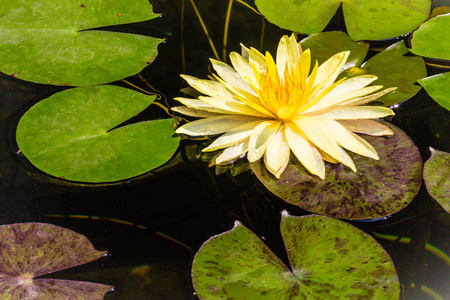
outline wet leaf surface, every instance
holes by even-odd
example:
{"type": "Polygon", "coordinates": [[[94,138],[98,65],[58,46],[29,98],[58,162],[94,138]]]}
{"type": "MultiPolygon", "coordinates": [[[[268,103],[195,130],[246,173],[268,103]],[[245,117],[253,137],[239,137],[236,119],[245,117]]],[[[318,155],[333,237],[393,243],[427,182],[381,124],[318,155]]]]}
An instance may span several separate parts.
{"type": "Polygon", "coordinates": [[[157,47],[161,39],[141,35],[100,30],[96,28],[138,22],[153,19],[159,15],[152,13],[152,7],[146,0],[128,1],[124,0],[82,1],[60,0],[51,1],[39,0],[3,0],[0,21],[0,71],[18,78],[29,81],[46,84],[65,85],[91,85],[111,82],[138,73],[157,56],[157,47]]]}
{"type": "Polygon", "coordinates": [[[178,147],[179,137],[174,135],[173,119],[152,120],[119,127],[118,126],[143,110],[153,101],[154,96],[149,96],[127,89],[115,86],[98,86],[96,87],[83,87],[62,91],[40,102],[28,110],[18,124],[16,135],[18,145],[22,152],[35,167],[51,175],[68,180],[83,182],[112,182],[136,176],[147,172],[159,166],[167,161],[178,147]]]}
{"type": "Polygon", "coordinates": [[[113,287],[108,285],[86,282],[63,280],[46,278],[34,279],[37,277],[91,262],[105,255],[107,251],[97,251],[86,237],[67,229],[55,225],[40,223],[16,223],[18,224],[4,225],[0,226],[0,294],[3,299],[17,300],[22,299],[101,299],[113,287]]]}
{"type": "Polygon", "coordinates": [[[321,1],[293,0],[274,1],[270,0],[256,0],[256,4],[259,10],[268,20],[284,29],[306,34],[318,33],[324,29],[336,12],[342,2],[346,27],[350,37],[355,41],[362,40],[381,40],[396,37],[414,30],[428,17],[430,10],[430,1],[426,0],[401,0],[397,1],[383,0],[376,1],[358,0],[331,0],[321,1]]]}
{"type": "Polygon", "coordinates": [[[450,213],[450,153],[440,151],[430,148],[432,156],[425,162],[424,167],[423,175],[425,184],[428,191],[431,196],[444,208],[447,213],[450,213]]]}
{"type": "Polygon", "coordinates": [[[404,209],[413,199],[417,193],[422,181],[422,161],[418,149],[407,135],[395,126],[387,122],[381,122],[394,131],[394,135],[386,137],[376,137],[360,135],[374,147],[378,153],[380,160],[375,160],[357,155],[352,155],[357,169],[356,173],[342,165],[327,164],[325,180],[309,174],[305,168],[295,161],[291,161],[285,171],[278,180],[268,172],[261,161],[250,164],[252,170],[269,191],[289,203],[311,212],[344,219],[371,219],[385,217],[404,209]]]}
{"type": "Polygon", "coordinates": [[[413,37],[411,41],[411,52],[418,55],[432,58],[450,60],[450,31],[448,30],[450,27],[450,13],[438,16],[431,19],[424,23],[413,33],[413,37]]]}
{"type": "Polygon", "coordinates": [[[338,220],[317,215],[297,217],[283,213],[281,224],[281,232],[289,258],[291,271],[280,260],[255,234],[237,222],[232,230],[212,237],[204,243],[194,258],[192,273],[194,286],[200,299],[345,299],[349,298],[360,299],[399,299],[399,284],[395,269],[389,256],[381,246],[371,237],[355,227],[338,220]]]}

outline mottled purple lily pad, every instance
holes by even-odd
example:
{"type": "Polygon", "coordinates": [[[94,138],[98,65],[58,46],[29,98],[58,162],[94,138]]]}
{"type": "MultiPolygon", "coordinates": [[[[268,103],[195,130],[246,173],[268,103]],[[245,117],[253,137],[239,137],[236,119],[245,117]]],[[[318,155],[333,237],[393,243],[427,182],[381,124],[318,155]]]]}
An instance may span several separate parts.
{"type": "Polygon", "coordinates": [[[105,294],[113,288],[112,286],[95,283],[65,280],[59,280],[47,278],[37,279],[34,278],[58,271],[77,266],[93,261],[105,255],[107,251],[97,251],[86,237],[68,229],[49,224],[39,223],[16,223],[18,224],[4,225],[0,226],[0,291],[1,299],[102,299],[105,294]]]}
{"type": "Polygon", "coordinates": [[[440,151],[430,148],[432,156],[425,162],[424,167],[423,176],[426,187],[429,193],[444,209],[448,213],[450,213],[450,180],[449,182],[450,174],[450,153],[440,151]]]}
{"type": "Polygon", "coordinates": [[[419,151],[410,138],[397,127],[387,122],[379,121],[395,132],[392,136],[385,137],[361,136],[377,150],[380,160],[375,160],[354,154],[352,156],[357,169],[356,173],[341,164],[327,164],[325,180],[311,174],[296,161],[292,160],[284,172],[278,180],[266,170],[263,161],[258,161],[249,165],[259,180],[273,193],[288,203],[293,204],[311,212],[344,219],[372,219],[385,217],[401,210],[409,204],[418,192],[422,179],[422,161],[419,151]]]}

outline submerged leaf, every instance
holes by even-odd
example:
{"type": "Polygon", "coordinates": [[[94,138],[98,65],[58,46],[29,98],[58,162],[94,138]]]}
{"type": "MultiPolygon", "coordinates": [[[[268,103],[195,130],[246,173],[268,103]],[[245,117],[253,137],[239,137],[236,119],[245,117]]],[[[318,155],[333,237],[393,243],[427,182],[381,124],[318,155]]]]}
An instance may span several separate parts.
{"type": "Polygon", "coordinates": [[[288,0],[275,1],[271,0],[256,0],[256,4],[260,12],[271,22],[285,29],[310,35],[311,34],[321,32],[326,26],[335,14],[342,1],[346,27],[350,37],[354,40],[379,40],[393,38],[412,31],[418,27],[421,23],[427,19],[430,11],[430,0],[399,0],[395,1],[385,0],[372,1],[362,0],[328,0],[324,1],[288,0]]]}
{"type": "Polygon", "coordinates": [[[312,175],[296,161],[291,161],[285,171],[278,180],[264,169],[264,165],[260,162],[250,163],[251,168],[260,181],[265,185],[267,189],[285,201],[311,212],[346,219],[374,219],[388,216],[405,208],[413,199],[421,185],[422,175],[422,161],[418,149],[407,135],[395,126],[386,122],[381,122],[395,133],[391,136],[385,137],[361,136],[374,147],[379,155],[380,159],[375,160],[354,154],[353,159],[357,169],[356,173],[342,165],[328,164],[324,181],[312,175]]]}
{"type": "Polygon", "coordinates": [[[214,236],[204,243],[194,258],[192,269],[192,279],[199,299],[344,299],[348,298],[369,299],[399,299],[399,284],[395,269],[389,256],[384,250],[371,236],[348,224],[338,220],[317,215],[297,217],[283,213],[280,228],[291,266],[286,266],[255,234],[237,222],[233,229],[227,232],[214,236]]]}
{"type": "Polygon", "coordinates": [[[101,30],[95,29],[100,27],[139,22],[152,19],[159,15],[152,13],[152,7],[147,0],[128,1],[124,0],[81,1],[63,0],[3,0],[0,21],[0,71],[14,76],[21,79],[44,84],[67,85],[91,85],[111,82],[137,73],[153,61],[157,54],[157,47],[161,39],[140,35],[101,30]]]}
{"type": "Polygon", "coordinates": [[[40,276],[88,263],[105,255],[107,251],[97,251],[86,237],[67,229],[55,225],[40,223],[16,223],[18,224],[4,225],[0,226],[0,253],[1,257],[0,266],[0,294],[3,299],[17,300],[22,299],[101,299],[113,287],[108,285],[86,282],[63,280],[46,278],[42,279],[34,279],[40,276]]]}
{"type": "Polygon", "coordinates": [[[431,152],[431,157],[425,162],[424,167],[423,175],[425,184],[428,191],[431,196],[444,208],[447,213],[450,213],[450,180],[449,182],[450,174],[450,153],[440,151],[430,148],[431,152]]]}
{"type": "Polygon", "coordinates": [[[159,166],[167,161],[178,147],[179,137],[174,135],[174,119],[168,119],[147,121],[119,127],[118,126],[143,110],[153,101],[154,96],[149,96],[127,89],[115,86],[99,86],[95,87],[83,87],[62,91],[40,102],[27,111],[18,124],[16,135],[18,145],[22,152],[34,166],[51,175],[73,181],[90,182],[112,182],[136,176],[147,172],[159,166]]]}

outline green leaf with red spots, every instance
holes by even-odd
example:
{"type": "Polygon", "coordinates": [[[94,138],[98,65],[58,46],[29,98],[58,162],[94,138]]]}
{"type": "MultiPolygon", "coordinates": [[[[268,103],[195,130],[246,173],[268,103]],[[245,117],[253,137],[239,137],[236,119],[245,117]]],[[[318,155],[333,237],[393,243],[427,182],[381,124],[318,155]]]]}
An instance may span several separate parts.
{"type": "Polygon", "coordinates": [[[68,229],[49,224],[39,223],[16,223],[18,224],[4,225],[0,226],[0,294],[2,299],[18,300],[27,299],[102,299],[105,294],[114,287],[96,283],[44,278],[36,278],[44,275],[88,263],[105,255],[107,251],[97,251],[86,237],[68,229]]]}
{"type": "Polygon", "coordinates": [[[314,215],[299,217],[291,216],[284,212],[281,221],[281,232],[288,255],[290,266],[286,266],[257,236],[238,222],[230,231],[214,236],[204,243],[194,258],[192,273],[194,287],[200,299],[317,299],[398,299],[400,290],[395,268],[389,256],[381,246],[369,235],[347,223],[327,217],[314,215]]]}
{"type": "Polygon", "coordinates": [[[376,160],[354,154],[352,156],[357,169],[356,173],[340,164],[327,164],[326,175],[324,180],[310,174],[305,168],[295,161],[291,161],[284,172],[278,180],[266,170],[263,162],[259,161],[250,164],[251,168],[260,181],[265,185],[267,189],[288,203],[293,204],[311,212],[344,219],[371,219],[385,217],[402,210],[411,202],[419,190],[422,179],[422,161],[419,151],[412,141],[405,133],[395,126],[387,122],[382,123],[395,132],[392,136],[385,137],[361,136],[375,148],[380,158],[376,160]]]}

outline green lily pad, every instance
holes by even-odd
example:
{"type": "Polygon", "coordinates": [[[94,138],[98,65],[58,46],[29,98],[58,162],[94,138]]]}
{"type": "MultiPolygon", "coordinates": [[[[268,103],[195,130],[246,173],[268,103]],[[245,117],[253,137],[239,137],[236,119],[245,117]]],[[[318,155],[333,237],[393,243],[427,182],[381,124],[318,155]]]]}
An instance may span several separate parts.
{"type": "Polygon", "coordinates": [[[195,256],[192,268],[192,277],[195,289],[200,299],[398,299],[400,290],[395,268],[388,254],[371,236],[348,224],[335,219],[315,215],[299,217],[291,216],[284,212],[281,221],[281,231],[291,267],[286,266],[256,235],[238,222],[230,231],[214,236],[204,243],[195,256]]]}
{"type": "Polygon", "coordinates": [[[440,151],[430,148],[431,152],[431,157],[425,162],[424,167],[423,176],[426,188],[431,196],[444,208],[447,213],[450,213],[450,180],[449,182],[450,174],[450,153],[440,151]]]}
{"type": "Polygon", "coordinates": [[[73,181],[90,182],[112,182],[136,176],[147,172],[159,166],[167,161],[178,147],[179,137],[174,135],[174,119],[168,119],[147,121],[115,128],[143,110],[154,100],[155,96],[149,96],[127,89],[115,86],[97,86],[70,89],[60,92],[38,103],[26,112],[19,122],[16,134],[17,141],[19,148],[35,167],[51,175],[73,181]]]}
{"type": "Polygon", "coordinates": [[[62,0],[47,1],[43,0],[3,0],[0,17],[0,71],[18,78],[38,83],[75,86],[101,84],[114,81],[140,72],[148,63],[152,62],[157,54],[157,46],[162,40],[151,37],[140,35],[90,29],[108,26],[138,22],[153,19],[159,15],[152,13],[152,7],[147,0],[128,1],[124,0],[105,0],[101,1],[87,0],[82,1],[62,0]]]}
{"type": "Polygon", "coordinates": [[[376,100],[382,102],[386,106],[390,106],[411,98],[422,88],[414,83],[419,79],[427,76],[425,63],[421,57],[405,56],[409,50],[405,47],[403,40],[394,44],[370,59],[361,66],[370,74],[378,76],[378,79],[372,84],[381,85],[388,87],[397,87],[397,90],[387,94],[376,100]]]}
{"type": "Polygon", "coordinates": [[[446,73],[440,74],[421,79],[418,80],[421,86],[423,86],[429,95],[440,105],[450,111],[450,72],[446,73]]]}
{"type": "Polygon", "coordinates": [[[301,40],[302,48],[305,50],[309,48],[311,49],[311,56],[313,63],[316,59],[320,65],[336,53],[349,50],[351,51],[346,63],[343,68],[344,70],[351,67],[360,66],[363,62],[368,50],[368,44],[360,42],[353,42],[345,32],[332,31],[330,32],[325,32],[313,34],[301,40]]]}
{"type": "Polygon", "coordinates": [[[356,173],[340,164],[327,164],[325,180],[309,174],[305,168],[295,161],[291,161],[284,172],[278,180],[266,170],[263,162],[259,161],[250,164],[252,170],[269,191],[289,203],[311,212],[344,219],[374,219],[388,216],[405,208],[413,199],[419,190],[422,179],[422,161],[419,151],[410,138],[397,127],[387,122],[381,122],[395,132],[392,136],[386,137],[361,136],[375,148],[380,158],[376,160],[354,154],[352,156],[357,169],[356,173]]]}
{"type": "Polygon", "coordinates": [[[450,60],[450,31],[448,30],[450,27],[450,12],[449,14],[441,15],[435,17],[422,24],[414,33],[411,42],[411,52],[418,55],[433,58],[450,60]]]}
{"type": "Polygon", "coordinates": [[[2,258],[0,262],[0,298],[13,300],[26,299],[101,299],[107,292],[113,289],[112,286],[96,283],[75,281],[46,278],[36,279],[36,277],[88,263],[105,255],[107,251],[97,251],[86,237],[67,229],[55,225],[40,223],[17,223],[19,224],[4,225],[0,226],[0,254],[2,258]]]}
{"type": "Polygon", "coordinates": [[[393,38],[412,31],[418,27],[422,22],[426,20],[429,14],[431,4],[429,0],[400,0],[396,1],[384,0],[373,1],[369,0],[332,0],[320,1],[298,0],[283,0],[279,1],[267,0],[256,0],[256,4],[260,12],[271,22],[285,29],[310,35],[311,34],[320,32],[324,29],[336,12],[342,1],[346,27],[350,37],[354,40],[380,40],[393,38]]]}

